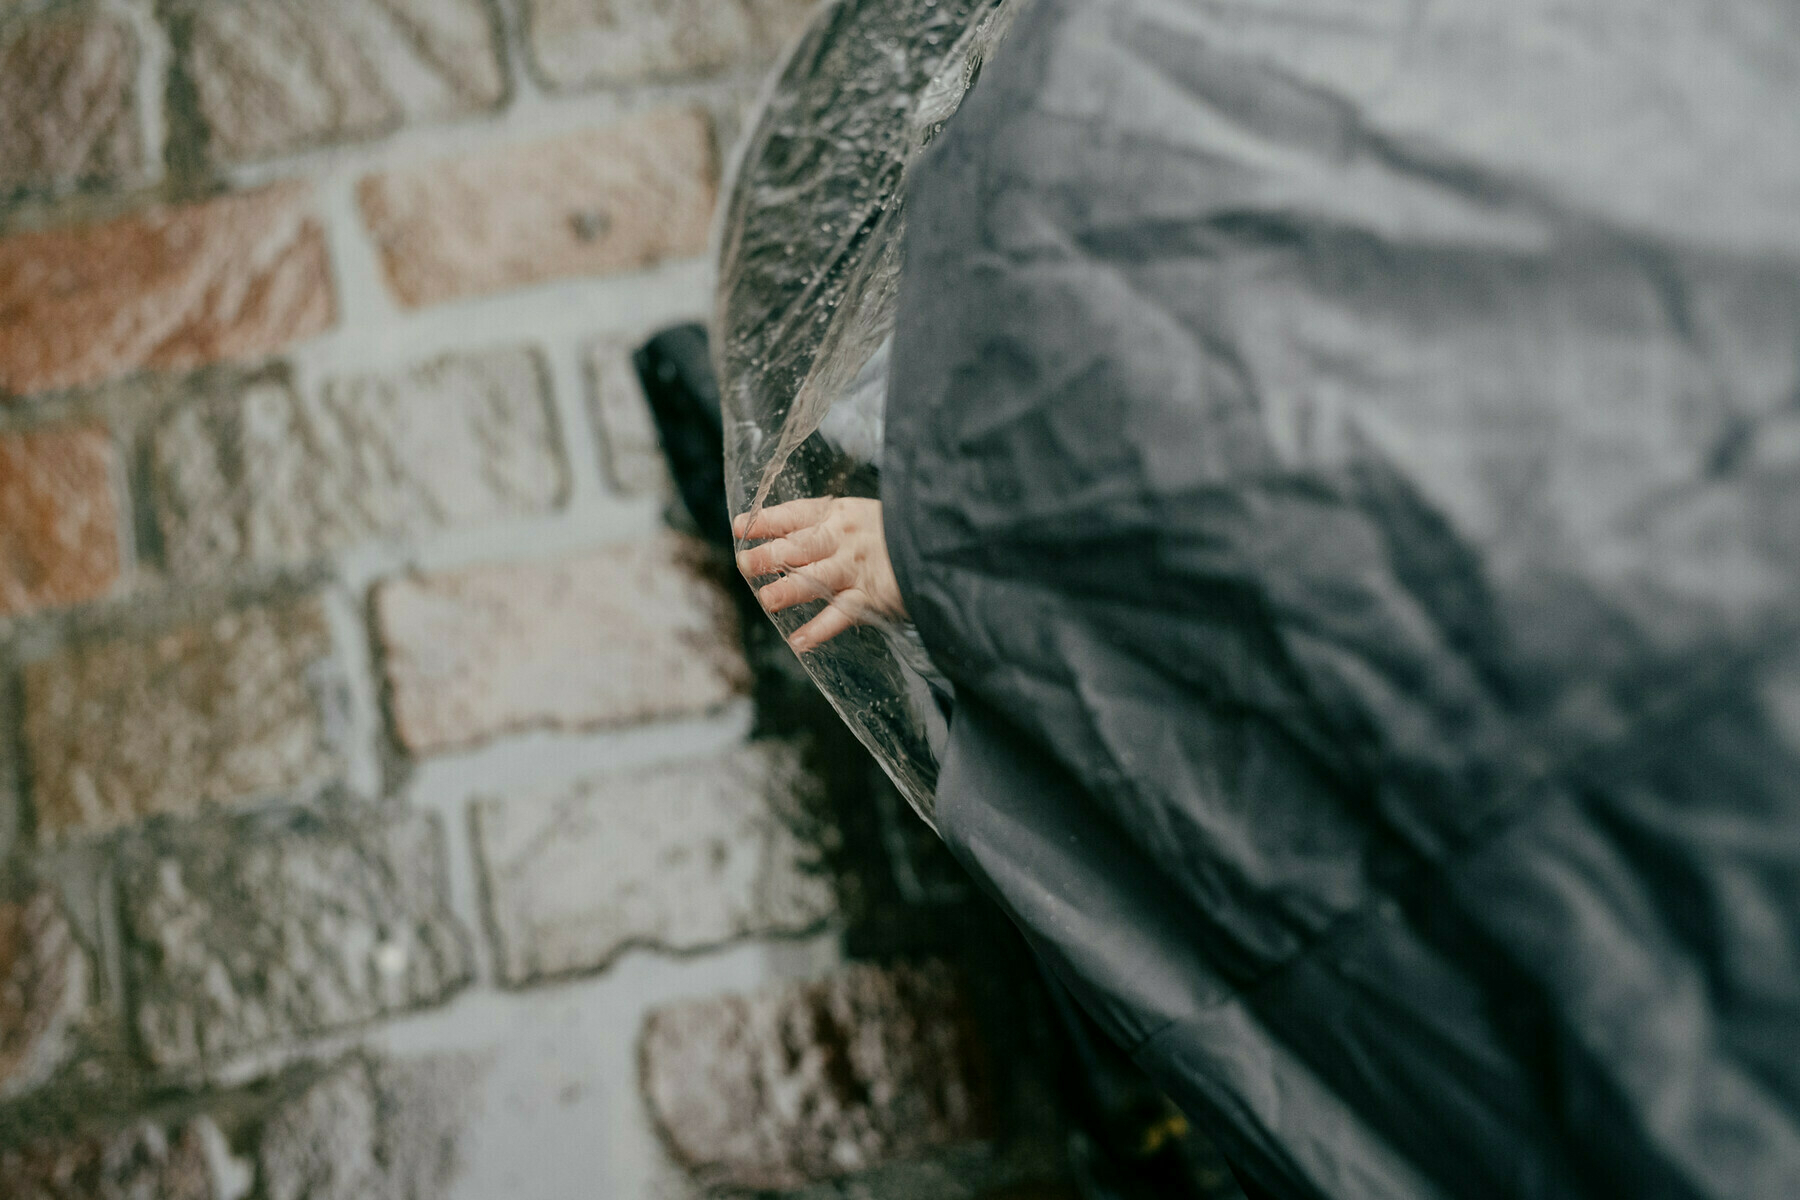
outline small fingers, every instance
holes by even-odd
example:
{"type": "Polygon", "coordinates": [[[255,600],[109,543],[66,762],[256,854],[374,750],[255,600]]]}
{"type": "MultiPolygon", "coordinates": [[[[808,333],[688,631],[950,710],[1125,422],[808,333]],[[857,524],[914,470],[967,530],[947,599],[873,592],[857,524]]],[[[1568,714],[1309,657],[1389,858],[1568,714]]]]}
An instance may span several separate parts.
{"type": "Polygon", "coordinates": [[[796,653],[803,653],[824,644],[859,623],[838,601],[833,602],[789,637],[788,643],[796,653]]]}
{"type": "Polygon", "coordinates": [[[779,537],[816,524],[823,519],[832,503],[832,498],[822,497],[797,500],[770,507],[766,507],[757,512],[740,514],[733,519],[732,528],[734,537],[745,540],[756,540],[779,537]]]}
{"type": "Polygon", "coordinates": [[[764,543],[764,544],[738,553],[736,561],[740,573],[747,579],[755,579],[780,573],[788,567],[791,548],[784,539],[764,543]]]}
{"type": "Polygon", "coordinates": [[[757,591],[757,598],[766,611],[773,613],[809,601],[832,598],[850,582],[848,570],[834,560],[827,560],[815,569],[789,574],[757,591]]]}
{"type": "Polygon", "coordinates": [[[832,553],[836,547],[836,536],[827,526],[814,526],[800,529],[793,534],[738,553],[737,562],[740,572],[747,578],[753,579],[806,566],[832,553]]]}

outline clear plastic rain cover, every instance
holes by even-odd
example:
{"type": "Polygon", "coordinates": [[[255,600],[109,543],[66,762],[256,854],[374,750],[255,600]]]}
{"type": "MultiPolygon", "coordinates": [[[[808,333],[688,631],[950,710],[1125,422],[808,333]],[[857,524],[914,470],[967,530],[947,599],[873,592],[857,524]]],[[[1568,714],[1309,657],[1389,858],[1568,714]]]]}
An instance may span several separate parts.
{"type": "MultiPolygon", "coordinates": [[[[839,0],[823,5],[775,78],[739,154],[720,227],[713,343],[724,419],[727,487],[733,515],[804,498],[878,495],[887,352],[895,315],[904,186],[909,168],[955,110],[1022,0],[839,0]]],[[[911,625],[893,621],[852,629],[801,656],[813,679],[927,822],[932,824],[938,750],[944,741],[947,685],[933,670],[911,625]]],[[[773,614],[784,637],[820,611],[820,600],[773,614]]]]}

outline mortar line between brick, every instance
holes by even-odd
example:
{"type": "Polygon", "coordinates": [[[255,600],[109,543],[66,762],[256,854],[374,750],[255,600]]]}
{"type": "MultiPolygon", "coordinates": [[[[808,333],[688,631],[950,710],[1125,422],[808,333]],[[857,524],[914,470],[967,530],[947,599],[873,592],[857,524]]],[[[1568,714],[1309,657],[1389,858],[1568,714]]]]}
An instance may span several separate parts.
{"type": "Polygon", "coordinates": [[[592,339],[564,338],[545,347],[552,404],[562,451],[569,476],[568,507],[573,510],[612,493],[600,469],[600,447],[597,431],[591,418],[593,381],[585,365],[586,347],[592,339]]]}
{"type": "Polygon", "coordinates": [[[10,647],[0,641],[0,865],[26,857],[31,849],[26,844],[27,765],[24,723],[25,707],[23,674],[10,647]]]}
{"type": "Polygon", "coordinates": [[[468,750],[431,757],[418,762],[405,790],[408,801],[422,810],[440,812],[448,819],[459,819],[469,798],[553,790],[583,776],[605,772],[621,772],[720,753],[749,735],[755,713],[749,700],[737,700],[710,714],[615,729],[578,733],[534,732],[505,737],[468,750]]]}
{"type": "Polygon", "coordinates": [[[529,36],[529,22],[518,0],[489,0],[498,14],[505,53],[505,67],[512,90],[513,107],[533,107],[544,102],[547,98],[530,61],[529,36]]]}
{"type": "MultiPolygon", "coordinates": [[[[480,977],[444,1003],[387,1015],[366,1024],[242,1052],[198,1071],[209,1088],[227,1089],[272,1076],[286,1066],[303,1061],[328,1061],[358,1047],[402,1057],[442,1052],[479,1052],[502,1040],[508,1031],[498,1028],[494,1017],[529,1012],[573,999],[593,1000],[609,1009],[630,1011],[637,1020],[650,1008],[679,999],[748,990],[787,980],[817,978],[841,961],[837,932],[829,930],[793,937],[746,937],[703,951],[680,953],[633,946],[602,971],[551,979],[520,989],[501,989],[480,977]]],[[[627,1045],[636,1045],[636,1020],[622,1038],[627,1045]]]]}
{"type": "Polygon", "coordinates": [[[131,990],[127,975],[125,941],[117,878],[112,868],[113,856],[112,852],[102,852],[103,856],[95,865],[92,880],[97,906],[95,931],[97,942],[95,949],[99,972],[105,991],[116,1006],[117,1030],[120,1045],[131,1050],[136,1048],[136,1028],[133,1019],[131,990]]]}
{"type": "Polygon", "coordinates": [[[114,593],[131,588],[131,582],[142,566],[143,551],[138,534],[141,520],[153,519],[153,506],[140,503],[133,461],[136,447],[125,431],[110,426],[107,431],[112,454],[108,467],[108,480],[117,508],[114,521],[118,550],[118,576],[110,591],[114,593]]]}
{"type": "Polygon", "coordinates": [[[326,178],[315,190],[317,209],[325,226],[338,312],[337,330],[385,329],[396,318],[396,308],[384,285],[378,251],[364,228],[355,195],[356,179],[345,174],[326,178]]]}
{"type": "MultiPolygon", "coordinates": [[[[698,258],[669,262],[647,272],[560,281],[407,312],[370,313],[366,295],[347,304],[345,317],[334,330],[294,347],[290,354],[302,386],[311,387],[336,374],[397,369],[440,355],[533,344],[552,350],[563,341],[583,342],[600,334],[638,331],[685,319],[706,310],[711,266],[698,258]]],[[[353,288],[382,287],[370,250],[367,272],[352,262],[353,288]]],[[[346,214],[334,211],[336,227],[346,214]]],[[[348,247],[345,254],[353,260],[358,252],[348,247]]]]}
{"type": "Polygon", "coordinates": [[[343,585],[367,602],[369,590],[390,578],[412,571],[429,573],[488,565],[548,562],[653,534],[660,527],[656,512],[647,503],[602,497],[599,501],[546,517],[493,522],[469,528],[443,531],[398,547],[374,541],[346,552],[337,561],[337,574],[343,585]]]}
{"type": "Polygon", "coordinates": [[[363,596],[336,587],[324,589],[321,599],[347,691],[342,751],[344,784],[353,795],[367,799],[379,798],[383,791],[381,748],[384,735],[384,721],[379,698],[380,687],[372,644],[374,635],[367,620],[363,596]]]}
{"type": "Polygon", "coordinates": [[[166,130],[166,84],[173,57],[164,28],[154,18],[147,4],[110,0],[104,9],[129,23],[137,42],[136,76],[134,84],[139,133],[145,153],[143,186],[152,187],[162,182],[166,175],[165,146],[166,130]]]}
{"type": "Polygon", "coordinates": [[[436,806],[444,836],[448,905],[453,916],[470,940],[475,984],[478,989],[491,986],[498,976],[495,954],[481,909],[476,849],[469,823],[469,805],[466,800],[436,806]]]}
{"type": "Polygon", "coordinates": [[[569,94],[546,94],[532,90],[520,91],[504,108],[459,119],[420,122],[381,138],[347,141],[260,160],[221,165],[220,176],[235,189],[248,189],[295,177],[355,181],[369,174],[407,170],[444,159],[488,153],[582,131],[610,126],[656,109],[690,107],[716,113],[752,89],[763,75],[758,67],[690,81],[598,89],[569,94]]]}

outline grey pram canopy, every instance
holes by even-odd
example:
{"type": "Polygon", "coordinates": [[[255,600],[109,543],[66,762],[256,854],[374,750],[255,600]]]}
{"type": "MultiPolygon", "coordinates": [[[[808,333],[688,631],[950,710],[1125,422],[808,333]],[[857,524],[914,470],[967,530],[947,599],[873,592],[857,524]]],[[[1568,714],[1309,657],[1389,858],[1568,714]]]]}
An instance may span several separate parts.
{"type": "MultiPolygon", "coordinates": [[[[1265,1187],[1283,1197],[1800,1197],[1800,9],[1788,0],[1475,0],[1443,6],[1411,0],[1032,0],[945,129],[904,173],[905,227],[880,482],[890,546],[918,635],[957,693],[948,736],[911,733],[883,744],[930,788],[937,827],[1087,1006],[1265,1187]]],[[[917,694],[905,668],[853,666],[860,696],[917,694]]]]}

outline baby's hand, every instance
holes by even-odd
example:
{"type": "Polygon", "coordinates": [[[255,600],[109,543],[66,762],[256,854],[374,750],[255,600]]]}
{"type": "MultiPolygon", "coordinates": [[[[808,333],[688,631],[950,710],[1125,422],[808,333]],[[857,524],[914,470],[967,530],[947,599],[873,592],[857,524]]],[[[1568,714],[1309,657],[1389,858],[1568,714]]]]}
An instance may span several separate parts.
{"type": "Polygon", "coordinates": [[[827,599],[830,604],[787,639],[796,653],[812,649],[853,626],[906,616],[885,542],[880,501],[862,498],[820,498],[799,500],[763,509],[752,524],[749,513],[733,519],[733,535],[742,540],[774,539],[737,554],[738,568],[749,581],[772,575],[781,577],[758,590],[758,598],[768,612],[776,612],[810,600],[827,599]]]}

